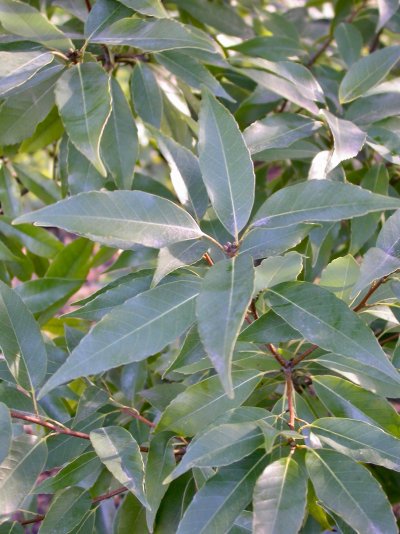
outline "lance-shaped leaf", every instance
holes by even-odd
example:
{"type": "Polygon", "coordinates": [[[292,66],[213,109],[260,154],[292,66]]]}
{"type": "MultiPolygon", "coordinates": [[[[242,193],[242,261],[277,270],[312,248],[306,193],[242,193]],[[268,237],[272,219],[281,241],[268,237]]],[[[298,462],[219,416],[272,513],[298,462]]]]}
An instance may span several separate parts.
{"type": "Polygon", "coordinates": [[[158,133],[157,136],[158,144],[163,155],[169,164],[171,171],[171,180],[180,202],[196,219],[200,220],[203,216],[208,206],[208,196],[203,182],[198,160],[191,151],[175,142],[173,139],[158,133]]]}
{"type": "Polygon", "coordinates": [[[217,474],[207,481],[205,485],[197,492],[185,513],[178,527],[177,534],[190,534],[194,532],[198,534],[205,534],[209,532],[228,532],[233,525],[236,518],[246,507],[251,500],[255,482],[267,463],[267,457],[260,450],[252,455],[238,462],[220,469],[217,474]]]}
{"type": "Polygon", "coordinates": [[[16,292],[0,281],[0,322],[2,326],[0,330],[0,346],[10,371],[19,385],[30,391],[37,388],[42,382],[46,374],[47,362],[47,356],[43,340],[38,326],[31,313],[16,292]]]}
{"type": "Polygon", "coordinates": [[[0,402],[0,426],[1,430],[0,441],[0,465],[8,454],[10,449],[12,437],[12,424],[9,409],[4,403],[0,402]]]}
{"type": "Polygon", "coordinates": [[[367,213],[400,208],[400,199],[375,194],[353,185],[325,180],[311,180],[282,189],[267,199],[257,212],[252,226],[272,227],[279,227],[290,226],[301,222],[324,221],[337,221],[363,215],[367,213]]]}
{"type": "Polygon", "coordinates": [[[110,80],[101,67],[95,63],[82,63],[74,66],[67,70],[57,82],[56,91],[56,101],[60,115],[70,139],[77,149],[88,158],[101,175],[106,176],[106,170],[100,156],[100,143],[106,123],[111,112],[110,80]]]}
{"type": "Polygon", "coordinates": [[[154,21],[149,21],[133,17],[120,20],[103,30],[94,37],[91,41],[104,44],[132,46],[147,51],[155,52],[159,51],[186,48],[191,49],[199,49],[208,52],[215,53],[216,49],[215,45],[207,35],[200,31],[184,25],[174,20],[168,19],[162,19],[154,21]]]}
{"type": "MultiPolygon", "coordinates": [[[[193,467],[219,467],[231,464],[242,459],[250,454],[264,443],[264,435],[256,422],[243,422],[234,424],[225,424],[219,425],[202,434],[189,444],[184,456],[181,461],[172,473],[167,477],[166,482],[170,482],[193,467]]],[[[272,426],[270,430],[274,430],[272,426]]]]}
{"type": "Polygon", "coordinates": [[[363,45],[363,39],[361,34],[357,27],[354,24],[342,22],[336,28],[334,34],[335,39],[339,52],[347,66],[349,67],[359,59],[363,45]]]}
{"type": "Polygon", "coordinates": [[[23,434],[13,440],[9,453],[0,466],[0,500],[1,504],[0,515],[0,519],[16,511],[34,486],[37,478],[43,469],[47,458],[47,448],[45,442],[34,437],[23,434]]]}
{"type": "Polygon", "coordinates": [[[112,192],[93,192],[83,193],[18,218],[13,223],[33,222],[39,226],[56,226],[110,246],[127,249],[131,248],[135,244],[140,244],[151,247],[160,248],[176,242],[198,238],[204,235],[194,220],[189,214],[169,200],[141,191],[116,191],[112,192]]]}
{"type": "Polygon", "coordinates": [[[160,0],[120,0],[123,4],[132,9],[140,13],[145,15],[160,18],[164,18],[169,16],[165,9],[160,0]]]}
{"type": "Polygon", "coordinates": [[[261,291],[279,284],[283,282],[295,280],[303,269],[303,258],[298,252],[290,252],[282,256],[266,258],[260,265],[255,268],[255,280],[254,295],[257,295],[261,291]]]}
{"type": "Polygon", "coordinates": [[[101,139],[101,155],[105,165],[112,175],[119,189],[125,189],[130,190],[132,185],[134,170],[138,154],[138,140],[137,129],[128,103],[119,84],[115,79],[111,79],[112,110],[105,127],[103,135],[101,139]]]}
{"type": "Polygon", "coordinates": [[[321,442],[338,451],[358,461],[365,463],[370,463],[383,466],[391,470],[400,471],[400,439],[394,437],[375,426],[371,424],[353,419],[337,418],[330,417],[315,420],[308,428],[316,435],[321,442]]]}
{"type": "Polygon", "coordinates": [[[92,504],[90,496],[85,489],[77,487],[69,487],[57,494],[50,506],[41,525],[40,530],[42,534],[51,534],[55,532],[62,533],[68,533],[78,526],[81,521],[90,508],[92,504]]]}
{"type": "Polygon", "coordinates": [[[119,20],[132,15],[132,10],[129,9],[121,3],[115,0],[97,0],[88,14],[86,14],[86,19],[84,31],[84,35],[89,42],[98,34],[115,22],[119,20]]]}
{"type": "Polygon", "coordinates": [[[274,462],[267,466],[256,482],[253,499],[253,532],[267,534],[286,534],[298,532],[301,526],[305,512],[307,491],[307,479],[292,455],[274,462]]]}
{"type": "Polygon", "coordinates": [[[354,296],[371,284],[371,283],[400,269],[400,210],[398,210],[385,222],[379,235],[376,242],[376,246],[368,250],[363,259],[360,272],[360,277],[351,294],[354,296]]]}
{"type": "Polygon", "coordinates": [[[259,343],[278,343],[295,339],[299,339],[301,335],[298,331],[293,328],[283,319],[272,311],[267,312],[269,313],[264,314],[244,329],[239,336],[239,341],[259,343]]]}
{"type": "Polygon", "coordinates": [[[41,51],[34,50],[30,51],[19,52],[15,51],[11,52],[7,51],[0,52],[0,96],[21,85],[35,75],[37,71],[52,61],[54,56],[50,53],[41,51]]]}
{"type": "Polygon", "coordinates": [[[350,69],[345,76],[342,81],[339,88],[339,98],[341,103],[348,103],[363,95],[384,79],[389,72],[400,59],[400,45],[388,47],[378,50],[367,56],[362,58],[352,65],[350,69]]]}
{"type": "Polygon", "coordinates": [[[74,48],[72,41],[68,38],[41,13],[32,6],[26,3],[15,0],[1,0],[0,5],[0,21],[3,27],[9,32],[22,37],[29,41],[38,42],[51,49],[59,49],[66,51],[74,48]]]}
{"type": "Polygon", "coordinates": [[[400,384],[400,376],[390,362],[370,329],[365,324],[356,313],[349,309],[347,305],[326,289],[307,282],[287,282],[274,287],[267,290],[267,299],[274,312],[278,314],[294,328],[301,332],[306,339],[324,349],[357,359],[359,362],[384,371],[400,384]]]}
{"type": "Polygon", "coordinates": [[[273,115],[253,123],[244,131],[243,135],[251,154],[257,154],[267,149],[278,148],[286,148],[296,141],[310,136],[321,127],[321,123],[304,116],[290,113],[280,113],[282,114],[273,115]]]}
{"type": "Polygon", "coordinates": [[[358,278],[360,269],[358,264],[352,255],[348,254],[348,255],[333,260],[321,273],[320,285],[324,287],[333,293],[339,298],[348,304],[352,301],[350,295],[353,287],[358,278]]]}
{"type": "Polygon", "coordinates": [[[204,90],[199,120],[199,160],[201,172],[213,207],[218,217],[227,230],[238,240],[238,235],[248,221],[254,201],[254,194],[255,180],[253,166],[250,155],[236,121],[227,109],[208,92],[204,90]]]}
{"type": "Polygon", "coordinates": [[[252,297],[254,286],[254,272],[252,259],[246,255],[221,261],[212,266],[205,276],[197,302],[196,309],[200,337],[208,355],[214,366],[229,397],[233,397],[231,375],[232,357],[235,343],[252,297]],[[209,310],[213,310],[211,315],[209,310]]]}
{"type": "Polygon", "coordinates": [[[241,406],[258,384],[261,378],[261,373],[253,371],[233,371],[232,376],[234,398],[230,399],[224,391],[217,376],[213,376],[189,387],[172,401],[164,412],[156,428],[157,431],[172,430],[182,435],[191,436],[196,434],[229,410],[241,406]]]}
{"type": "Polygon", "coordinates": [[[195,318],[195,301],[200,289],[200,283],[194,278],[189,280],[179,280],[162,285],[133,297],[107,315],[85,336],[66,361],[56,372],[44,386],[41,391],[42,397],[57,386],[75,378],[98,373],[126,364],[142,360],[160,350],[179,336],[191,325],[195,318]]]}
{"type": "Polygon", "coordinates": [[[384,27],[386,23],[390,20],[395,13],[396,13],[400,6],[399,0],[378,0],[379,18],[377,30],[379,30],[384,27]]]}
{"type": "Polygon", "coordinates": [[[131,97],[136,112],[143,121],[153,126],[158,130],[160,129],[163,113],[163,98],[162,93],[153,70],[145,64],[138,62],[133,70],[131,80],[131,97]]]}
{"type": "Polygon", "coordinates": [[[94,449],[102,462],[117,480],[134,494],[145,507],[149,507],[144,492],[144,468],[143,459],[138,444],[131,434],[125,428],[114,426],[110,426],[90,432],[90,439],[94,449]]]}
{"type": "Polygon", "coordinates": [[[330,510],[338,514],[344,521],[358,532],[365,534],[397,534],[397,529],[395,519],[389,502],[381,487],[371,474],[369,470],[351,459],[335,451],[325,450],[308,450],[306,457],[306,465],[318,499],[330,510]]]}
{"type": "Polygon", "coordinates": [[[366,133],[357,126],[348,120],[340,119],[325,109],[320,112],[325,118],[332,133],[334,141],[334,147],[329,159],[325,172],[328,173],[343,161],[349,159],[353,158],[361,151],[366,139],[366,133]]]}

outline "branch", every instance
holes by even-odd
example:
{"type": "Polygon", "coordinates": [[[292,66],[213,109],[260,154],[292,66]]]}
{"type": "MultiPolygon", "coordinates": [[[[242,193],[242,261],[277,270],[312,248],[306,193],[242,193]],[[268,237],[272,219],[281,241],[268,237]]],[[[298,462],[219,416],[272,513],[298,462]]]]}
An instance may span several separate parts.
{"type": "Polygon", "coordinates": [[[62,427],[48,421],[47,421],[41,417],[31,414],[27,414],[14,410],[10,410],[11,417],[29,422],[29,423],[36,424],[49,429],[59,434],[64,434],[83,439],[90,440],[89,434],[78,431],[70,430],[72,429],[62,427]]]}
{"type": "Polygon", "coordinates": [[[318,345],[312,345],[311,347],[299,355],[295,357],[292,361],[292,366],[296,366],[297,365],[318,348],[319,348],[318,345]]]}
{"type": "Polygon", "coordinates": [[[125,406],[120,409],[121,412],[131,416],[132,417],[142,422],[148,426],[153,428],[157,425],[156,424],[146,418],[139,413],[138,411],[133,408],[127,407],[125,406]]]}
{"type": "Polygon", "coordinates": [[[295,412],[293,400],[293,395],[294,391],[292,377],[292,370],[290,366],[285,369],[285,373],[286,395],[288,400],[289,422],[289,426],[291,430],[295,430],[295,412]]]}
{"type": "Polygon", "coordinates": [[[376,282],[372,284],[369,290],[363,298],[358,305],[353,308],[353,311],[356,312],[362,309],[362,308],[366,307],[367,302],[371,296],[381,285],[387,281],[388,277],[389,276],[385,276],[380,279],[376,282]]]}

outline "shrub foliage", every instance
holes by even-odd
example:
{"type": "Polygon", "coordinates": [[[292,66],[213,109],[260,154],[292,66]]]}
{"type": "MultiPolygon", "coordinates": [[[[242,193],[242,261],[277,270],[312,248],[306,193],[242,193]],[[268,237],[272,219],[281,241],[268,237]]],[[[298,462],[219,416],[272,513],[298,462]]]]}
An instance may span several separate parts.
{"type": "Polygon", "coordinates": [[[400,419],[393,401],[400,396],[400,277],[400,96],[398,75],[400,19],[399,0],[293,1],[161,0],[0,0],[0,347],[0,533],[19,533],[31,528],[41,533],[270,534],[323,533],[395,534],[400,472],[400,419]]]}

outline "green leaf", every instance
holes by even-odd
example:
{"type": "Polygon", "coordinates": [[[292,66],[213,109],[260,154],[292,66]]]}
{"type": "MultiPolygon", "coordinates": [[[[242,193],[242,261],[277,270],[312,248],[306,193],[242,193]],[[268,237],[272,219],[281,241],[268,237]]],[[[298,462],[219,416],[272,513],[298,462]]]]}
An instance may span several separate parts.
{"type": "Polygon", "coordinates": [[[400,376],[387,358],[372,332],[358,316],[346,304],[324,288],[305,282],[288,282],[268,289],[267,296],[268,301],[274,312],[278,314],[294,328],[298,330],[311,342],[328,351],[336,352],[351,358],[356,358],[359,362],[385,372],[400,384],[400,376]]]}
{"type": "Polygon", "coordinates": [[[238,340],[257,343],[276,343],[298,339],[302,336],[300,333],[289,325],[286,321],[272,311],[269,311],[244,329],[239,336],[238,340]]]}
{"type": "Polygon", "coordinates": [[[382,466],[395,471],[400,471],[400,440],[388,434],[379,428],[371,424],[353,419],[335,418],[330,417],[316,420],[308,427],[315,436],[324,444],[360,462],[373,464],[382,466]]]}
{"type": "Polygon", "coordinates": [[[31,137],[24,140],[20,147],[20,152],[27,153],[33,153],[43,149],[52,143],[55,143],[64,134],[64,129],[56,107],[55,105],[45,119],[39,124],[31,137]]]}
{"type": "Polygon", "coordinates": [[[247,233],[245,235],[239,249],[239,255],[245,254],[253,257],[253,259],[260,259],[269,256],[276,256],[295,246],[301,242],[314,227],[314,225],[301,223],[286,227],[276,228],[254,228],[247,233]]]}
{"type": "Polygon", "coordinates": [[[328,111],[323,109],[320,113],[325,118],[332,133],[334,141],[334,146],[333,151],[330,155],[325,173],[328,173],[343,161],[356,157],[362,148],[366,140],[366,133],[357,126],[348,120],[340,119],[328,111]]]}
{"type": "Polygon", "coordinates": [[[313,377],[313,384],[318,397],[335,417],[348,418],[355,419],[380,426],[382,429],[400,439],[400,416],[396,411],[390,402],[385,399],[348,381],[336,376],[320,376],[313,377]]]}
{"type": "Polygon", "coordinates": [[[163,113],[163,105],[162,94],[155,75],[152,69],[145,64],[138,62],[133,70],[131,80],[131,97],[136,112],[144,122],[151,124],[158,130],[160,129],[163,113]]]}
{"type": "Polygon", "coordinates": [[[170,482],[190,469],[194,467],[219,467],[228,465],[240,460],[250,454],[264,443],[264,436],[257,423],[249,422],[250,423],[228,424],[224,424],[213,427],[208,431],[197,436],[195,440],[190,443],[181,461],[172,473],[166,478],[165,482],[170,482]]]}
{"type": "Polygon", "coordinates": [[[119,189],[131,189],[133,179],[134,169],[138,155],[138,138],[136,125],[133,119],[129,105],[123,93],[119,84],[115,79],[111,79],[111,88],[112,110],[105,127],[103,135],[101,139],[101,155],[105,165],[114,178],[116,184],[119,189]]]}
{"type": "Polygon", "coordinates": [[[37,211],[22,216],[15,220],[14,224],[33,222],[40,226],[56,226],[110,246],[129,249],[135,244],[140,244],[151,247],[160,248],[176,242],[199,238],[204,235],[196,223],[189,214],[170,201],[157,196],[139,191],[116,191],[112,192],[90,192],[77,195],[37,211]]]}
{"type": "Polygon", "coordinates": [[[264,291],[268,288],[283,282],[295,280],[303,269],[303,260],[301,255],[296,252],[290,252],[282,256],[272,257],[264,259],[259,266],[256,267],[255,272],[255,281],[254,294],[257,295],[260,291],[264,291]]]}
{"type": "Polygon", "coordinates": [[[399,0],[378,0],[379,18],[377,29],[378,30],[382,29],[386,24],[393,16],[399,8],[399,0]]]}
{"type": "Polygon", "coordinates": [[[15,0],[1,0],[0,5],[0,21],[3,27],[9,32],[22,37],[29,41],[38,42],[51,49],[60,49],[66,52],[74,47],[72,41],[68,38],[42,14],[31,5],[15,0]]]}
{"type": "Polygon", "coordinates": [[[63,177],[63,188],[72,195],[75,195],[82,192],[87,192],[95,190],[99,190],[103,188],[105,184],[104,178],[86,157],[82,153],[77,150],[69,139],[66,146],[66,176],[63,177]]]}
{"type": "Polygon", "coordinates": [[[350,67],[360,58],[361,52],[363,45],[363,39],[361,34],[357,27],[354,24],[342,22],[336,28],[334,32],[335,40],[340,54],[347,66],[350,67]]]}
{"type": "Polygon", "coordinates": [[[13,51],[14,52],[4,51],[0,52],[0,97],[23,84],[38,72],[37,71],[52,61],[54,56],[50,53],[33,50],[21,52],[13,51]]]}
{"type": "Polygon", "coordinates": [[[162,19],[154,21],[149,21],[133,17],[131,18],[125,18],[116,22],[109,26],[92,38],[92,42],[97,42],[101,44],[116,45],[123,45],[132,46],[141,50],[153,52],[176,49],[197,49],[212,53],[216,52],[215,45],[207,35],[202,32],[193,29],[174,20],[168,19],[162,19]]]}
{"type": "Polygon", "coordinates": [[[159,351],[183,333],[193,323],[195,316],[195,300],[199,292],[199,282],[193,278],[188,280],[179,280],[162,285],[133,297],[120,306],[115,308],[107,315],[87,334],[73,351],[68,359],[56,372],[43,387],[40,394],[41,398],[57,386],[75,378],[99,373],[126,364],[142,360],[159,351]]]}
{"type": "Polygon", "coordinates": [[[363,95],[369,90],[376,86],[386,77],[389,72],[400,59],[400,46],[390,46],[383,49],[375,51],[367,56],[362,58],[352,65],[340,84],[339,93],[339,98],[341,103],[348,103],[363,95]]]}
{"type": "Polygon", "coordinates": [[[282,113],[275,115],[269,116],[252,124],[244,131],[243,135],[251,154],[257,154],[267,149],[278,148],[285,148],[291,145],[296,141],[310,136],[321,127],[321,123],[301,115],[289,113],[282,113]]]}
{"type": "Polygon", "coordinates": [[[395,519],[388,500],[378,483],[367,469],[353,460],[335,451],[323,450],[314,451],[308,450],[306,457],[306,466],[318,498],[328,509],[336,513],[345,520],[345,522],[357,531],[366,534],[375,534],[379,532],[387,534],[395,534],[397,530],[395,519]]]}
{"type": "Polygon", "coordinates": [[[71,295],[75,293],[84,282],[84,280],[73,280],[66,278],[46,278],[31,280],[19,285],[15,289],[16,293],[20,296],[24,303],[32,314],[42,313],[57,303],[59,308],[71,295]]]}
{"type": "Polygon", "coordinates": [[[209,247],[205,241],[201,240],[191,240],[178,243],[176,243],[160,249],[157,262],[157,267],[152,282],[152,286],[156,285],[168,274],[183,266],[190,265],[200,260],[209,247]]]}
{"type": "Polygon", "coordinates": [[[266,200],[256,214],[252,225],[273,228],[297,224],[301,222],[324,221],[335,221],[360,216],[370,212],[381,211],[388,209],[396,209],[400,207],[400,199],[375,194],[353,185],[325,180],[312,180],[281,189],[266,200]]]}
{"type": "Polygon", "coordinates": [[[213,207],[218,217],[227,230],[238,240],[238,234],[248,221],[254,201],[254,188],[255,180],[253,167],[249,152],[236,122],[228,110],[213,97],[208,91],[204,91],[199,121],[199,162],[204,181],[213,207]]]}
{"type": "Polygon", "coordinates": [[[4,236],[14,239],[22,246],[34,254],[41,257],[48,258],[53,258],[62,247],[61,242],[51,233],[41,228],[36,228],[29,224],[24,225],[20,225],[17,227],[12,226],[9,219],[3,216],[0,221],[0,230],[4,236]]]}
{"type": "Polygon", "coordinates": [[[199,220],[203,217],[208,206],[208,196],[203,182],[198,160],[191,151],[180,145],[170,138],[157,132],[157,139],[160,150],[170,167],[171,171],[170,177],[177,196],[181,204],[190,212],[192,216],[199,220]]]}
{"type": "Polygon", "coordinates": [[[61,76],[57,83],[56,90],[56,101],[62,121],[71,141],[79,151],[87,157],[102,176],[106,176],[106,170],[100,156],[100,142],[111,111],[110,81],[104,71],[97,63],[85,63],[73,66],[61,76]]]}
{"type": "MultiPolygon", "coordinates": [[[[287,59],[290,57],[301,57],[305,55],[305,51],[300,47],[298,39],[292,37],[293,34],[291,32],[286,35],[272,36],[259,36],[242,42],[236,45],[229,47],[245,55],[261,58],[272,61],[282,61],[287,59]]],[[[269,12],[265,15],[270,16],[269,12]]]]}
{"type": "Polygon", "coordinates": [[[294,534],[298,532],[302,524],[305,512],[307,489],[307,480],[296,461],[291,455],[286,458],[282,458],[268,465],[256,482],[253,499],[253,531],[268,534],[294,534]]]}
{"type": "Polygon", "coordinates": [[[196,311],[198,322],[198,328],[201,340],[211,361],[217,372],[228,396],[233,399],[231,375],[232,358],[235,343],[252,297],[254,286],[254,272],[252,259],[247,256],[241,256],[219,262],[210,268],[205,277],[197,300],[196,311]],[[210,316],[210,309],[214,311],[210,316]]]}
{"type": "Polygon", "coordinates": [[[31,313],[16,292],[0,281],[0,321],[2,325],[0,332],[0,345],[10,371],[19,385],[29,391],[36,389],[42,382],[46,374],[47,356],[40,330],[31,313]]]}
{"type": "Polygon", "coordinates": [[[258,384],[261,378],[260,372],[252,371],[233,371],[232,376],[233,390],[235,395],[233,399],[229,398],[222,388],[219,378],[214,376],[190,386],[173,400],[165,410],[157,426],[155,431],[171,430],[185,436],[195,435],[205,428],[219,416],[234,408],[241,406],[258,384]]]}
{"type": "Polygon", "coordinates": [[[13,166],[21,183],[32,193],[41,200],[46,203],[52,203],[60,199],[60,189],[56,183],[39,172],[29,166],[21,164],[14,164],[13,166]]]}
{"type": "MultiPolygon", "coordinates": [[[[132,493],[128,493],[124,498],[122,504],[118,507],[113,524],[112,534],[129,534],[133,531],[142,534],[149,534],[146,523],[146,514],[147,510],[143,507],[139,501],[132,493]]],[[[82,532],[82,534],[86,534],[86,532],[82,532]]]]}
{"type": "Polygon", "coordinates": [[[177,534],[189,534],[195,532],[199,534],[204,534],[208,532],[227,532],[233,525],[238,515],[244,510],[251,500],[254,485],[258,477],[263,470],[268,458],[259,450],[252,455],[236,463],[221,469],[197,492],[185,513],[178,527],[177,534]]]}
{"type": "Polygon", "coordinates": [[[168,474],[173,470],[176,464],[175,459],[172,440],[175,435],[171,432],[163,432],[153,436],[150,443],[145,472],[145,478],[146,494],[150,509],[146,510],[146,517],[148,529],[152,532],[157,512],[168,487],[163,481],[168,474]]]}
{"type": "Polygon", "coordinates": [[[120,0],[123,4],[132,9],[144,15],[160,18],[168,17],[168,14],[165,9],[160,0],[120,0]]]}
{"type": "Polygon", "coordinates": [[[85,24],[84,33],[87,40],[91,41],[95,36],[103,31],[113,23],[119,20],[132,15],[132,11],[117,1],[111,0],[97,0],[87,16],[85,24]]]}
{"type": "Polygon", "coordinates": [[[132,492],[145,507],[149,507],[144,492],[144,466],[142,456],[138,444],[129,432],[125,428],[114,426],[107,426],[109,427],[93,430],[90,434],[91,443],[100,459],[115,478],[132,492]]]}
{"type": "Polygon", "coordinates": [[[0,402],[0,426],[1,430],[0,443],[0,465],[8,455],[10,449],[12,437],[12,423],[10,413],[8,407],[4,403],[0,402]]]}
{"type": "Polygon", "coordinates": [[[39,475],[44,468],[47,456],[47,450],[46,443],[33,436],[22,434],[13,440],[9,453],[0,466],[0,499],[1,505],[0,518],[4,518],[17,511],[21,504],[32,489],[39,475]]]}
{"type": "Polygon", "coordinates": [[[351,297],[352,289],[358,278],[360,269],[358,264],[352,255],[348,254],[347,255],[333,260],[321,273],[320,285],[332,292],[335,296],[348,304],[352,301],[351,297]]]}
{"type": "Polygon", "coordinates": [[[49,508],[41,525],[40,530],[41,534],[51,534],[55,532],[62,534],[67,534],[79,524],[91,506],[91,500],[89,495],[84,489],[76,487],[71,487],[65,489],[56,495],[49,508]]]}

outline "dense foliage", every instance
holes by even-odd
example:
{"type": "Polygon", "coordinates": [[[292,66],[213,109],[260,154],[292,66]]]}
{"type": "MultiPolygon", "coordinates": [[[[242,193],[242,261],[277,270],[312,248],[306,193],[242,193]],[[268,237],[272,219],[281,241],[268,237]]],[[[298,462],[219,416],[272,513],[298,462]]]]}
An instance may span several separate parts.
{"type": "Polygon", "coordinates": [[[400,129],[400,13],[398,0],[275,1],[257,0],[31,0],[0,0],[0,347],[0,533],[161,534],[318,534],[328,531],[365,534],[396,534],[400,495],[400,421],[395,399],[400,397],[400,129]]]}

